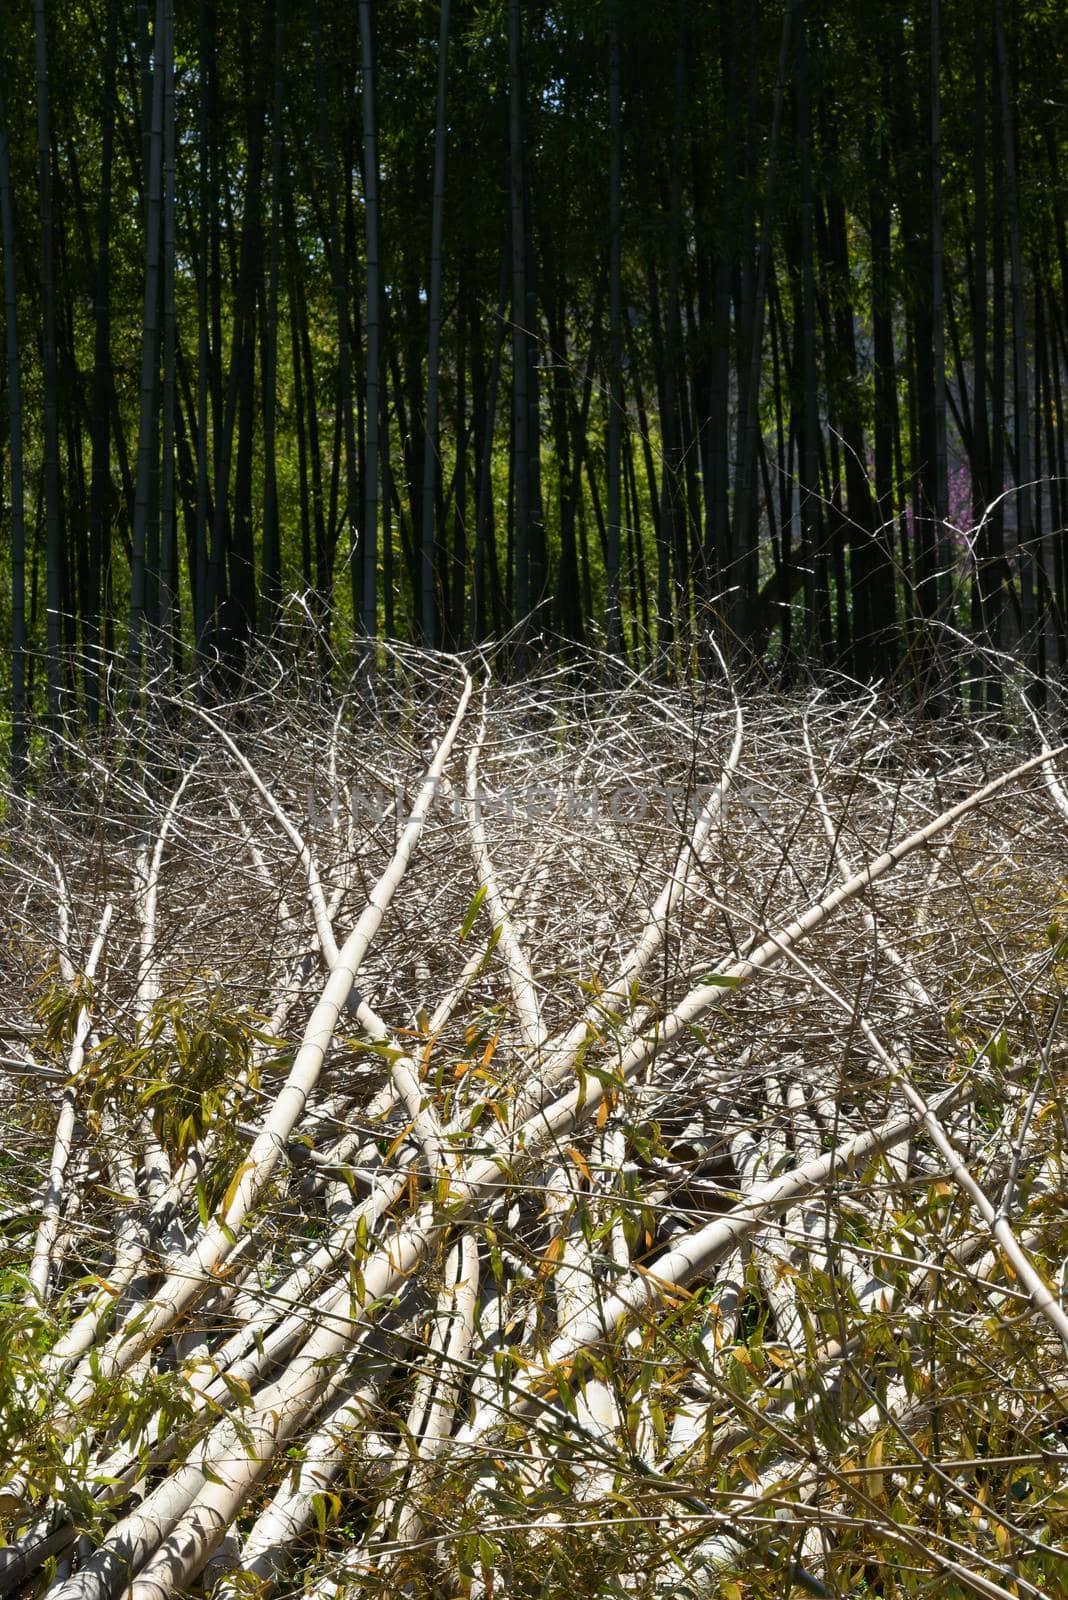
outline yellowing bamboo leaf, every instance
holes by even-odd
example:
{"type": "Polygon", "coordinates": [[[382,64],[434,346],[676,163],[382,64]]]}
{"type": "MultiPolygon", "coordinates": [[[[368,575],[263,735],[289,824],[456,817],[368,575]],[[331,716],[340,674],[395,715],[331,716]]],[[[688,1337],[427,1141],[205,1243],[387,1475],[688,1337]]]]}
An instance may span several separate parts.
{"type": "Polygon", "coordinates": [[[239,1166],[226,1191],[219,1209],[219,1219],[224,1221],[236,1196],[244,1176],[256,1166],[252,1160],[246,1160],[239,1166]]]}
{"type": "Polygon", "coordinates": [[[538,1270],[538,1279],[543,1280],[551,1275],[555,1265],[562,1255],[564,1247],[564,1239],[562,1234],[556,1234],[550,1242],[541,1260],[538,1270]]]}
{"type": "Polygon", "coordinates": [[[573,1145],[565,1146],[565,1151],[587,1182],[592,1182],[592,1176],[589,1166],[581,1152],[573,1145]]]}
{"type": "MultiPolygon", "coordinates": [[[[694,1299],[693,1293],[684,1287],[669,1280],[659,1276],[653,1271],[636,1262],[634,1266],[636,1271],[656,1284],[661,1293],[665,1298],[674,1300],[680,1303],[694,1299]]],[[[651,1245],[651,1237],[647,1231],[647,1238],[651,1245]]]]}
{"type": "Polygon", "coordinates": [[[414,1124],[410,1121],[398,1134],[389,1147],[383,1158],[383,1164],[388,1164],[409,1135],[414,1124]]]}

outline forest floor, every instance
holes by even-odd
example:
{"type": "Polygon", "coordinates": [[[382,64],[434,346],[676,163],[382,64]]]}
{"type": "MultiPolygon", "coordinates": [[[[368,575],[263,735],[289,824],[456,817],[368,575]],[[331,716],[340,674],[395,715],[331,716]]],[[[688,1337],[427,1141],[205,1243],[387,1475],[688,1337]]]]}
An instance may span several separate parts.
{"type": "Polygon", "coordinates": [[[852,687],[737,699],[728,684],[678,690],[598,667],[502,684],[456,659],[403,650],[377,678],[326,693],[312,670],[214,707],[180,694],[71,747],[28,799],[9,796],[0,847],[0,1054],[0,1591],[68,1600],[163,1600],[176,1592],[512,1596],[1061,1595],[1068,1570],[1067,1224],[1068,760],[1008,687],[1002,721],[919,721],[852,687]]]}

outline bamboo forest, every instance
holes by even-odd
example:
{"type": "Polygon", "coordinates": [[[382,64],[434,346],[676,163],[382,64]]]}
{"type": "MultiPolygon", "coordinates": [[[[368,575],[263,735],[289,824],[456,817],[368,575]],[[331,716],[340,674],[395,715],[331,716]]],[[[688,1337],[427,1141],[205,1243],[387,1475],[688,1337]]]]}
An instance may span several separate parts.
{"type": "Polygon", "coordinates": [[[1068,1587],[1068,56],[1063,4],[1039,0],[113,0],[0,0],[0,625],[0,1600],[381,1600],[1061,1600],[1068,1587]]]}
{"type": "Polygon", "coordinates": [[[101,3],[4,9],[0,119],[7,372],[3,531],[11,546],[11,705],[18,747],[41,703],[98,718],[100,654],[121,647],[134,658],[158,635],[175,666],[192,653],[240,657],[298,591],[321,628],[461,648],[526,623],[555,643],[602,641],[638,666],[714,634],[745,661],[834,663],[864,680],[892,676],[932,617],[996,648],[1018,648],[1040,678],[1066,661],[1066,114],[1060,7],[941,3],[919,16],[890,5],[575,4],[484,6],[277,0],[263,7],[101,3]]]}

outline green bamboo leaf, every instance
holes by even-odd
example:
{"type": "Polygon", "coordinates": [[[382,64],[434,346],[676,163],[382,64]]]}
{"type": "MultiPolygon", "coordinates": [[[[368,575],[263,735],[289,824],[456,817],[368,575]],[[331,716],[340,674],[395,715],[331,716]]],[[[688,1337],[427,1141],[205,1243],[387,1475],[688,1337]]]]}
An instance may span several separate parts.
{"type": "Polygon", "coordinates": [[[461,926],[459,937],[460,941],[464,941],[469,934],[487,893],[487,885],[480,885],[471,901],[461,926]]]}

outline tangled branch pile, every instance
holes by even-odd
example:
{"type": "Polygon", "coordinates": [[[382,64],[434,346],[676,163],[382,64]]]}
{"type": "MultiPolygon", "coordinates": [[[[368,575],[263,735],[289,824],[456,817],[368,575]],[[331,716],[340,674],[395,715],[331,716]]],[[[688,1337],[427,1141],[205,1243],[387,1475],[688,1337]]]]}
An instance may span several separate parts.
{"type": "Polygon", "coordinates": [[[1020,707],[1021,744],[989,727],[910,723],[856,692],[738,705],[728,688],[681,692],[601,672],[500,686],[481,664],[407,651],[329,702],[315,674],[228,706],[161,697],[8,806],[0,873],[11,932],[4,952],[2,1428],[0,1589],[62,1600],[162,1600],[180,1591],[520,1595],[1041,1594],[1060,1591],[1068,1516],[1068,1316],[1063,1308],[1068,805],[1051,748],[1020,707]]]}

